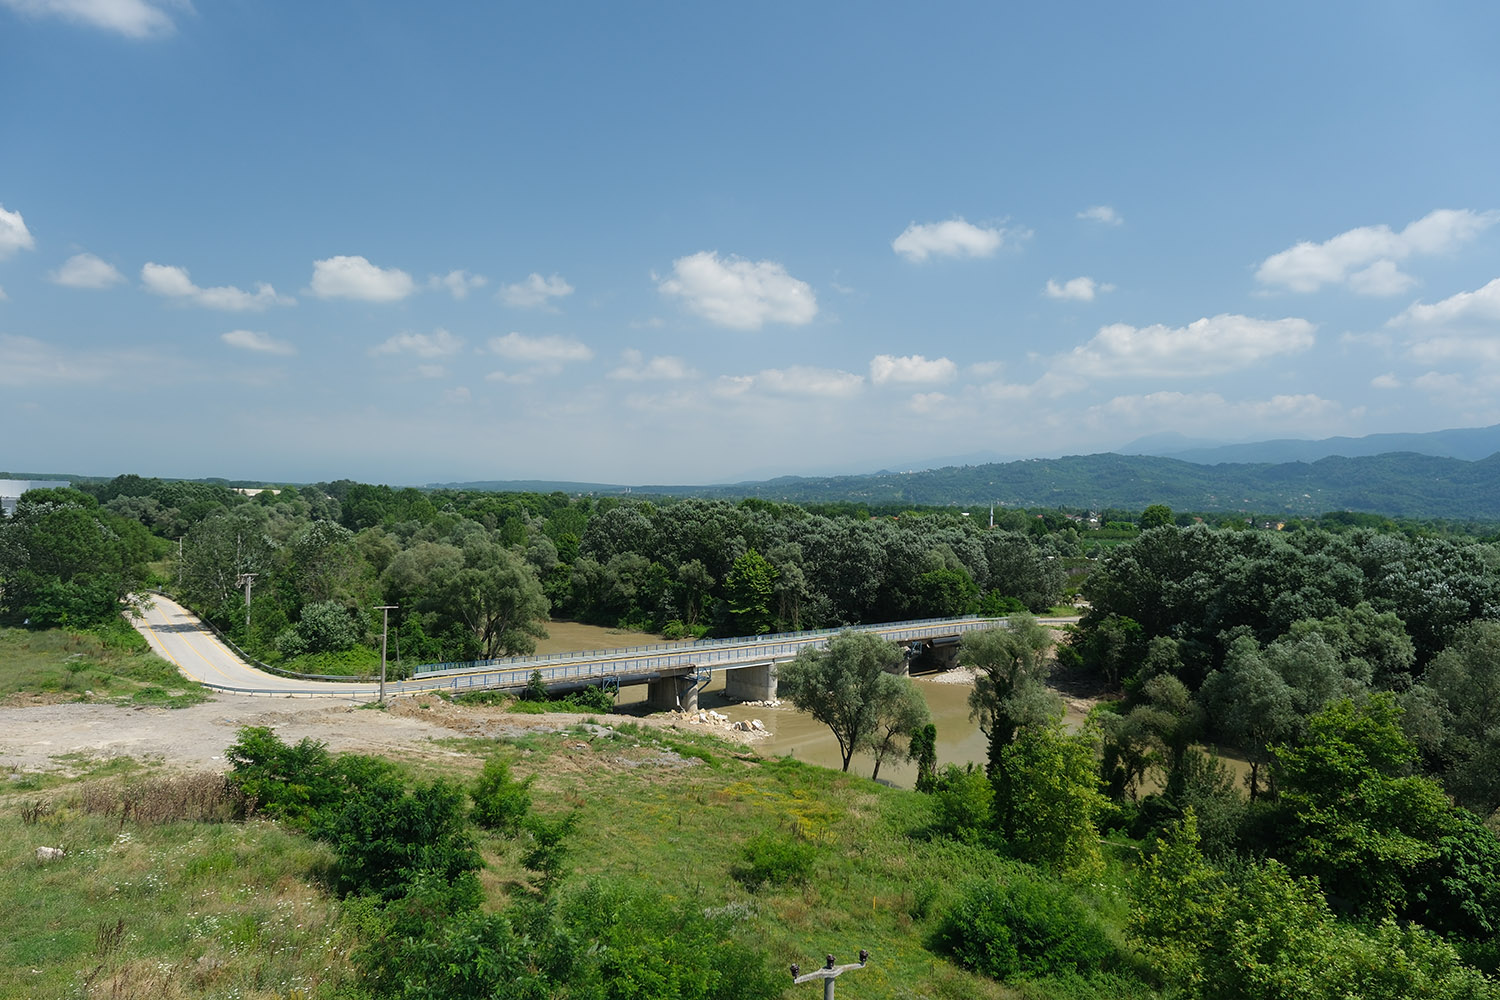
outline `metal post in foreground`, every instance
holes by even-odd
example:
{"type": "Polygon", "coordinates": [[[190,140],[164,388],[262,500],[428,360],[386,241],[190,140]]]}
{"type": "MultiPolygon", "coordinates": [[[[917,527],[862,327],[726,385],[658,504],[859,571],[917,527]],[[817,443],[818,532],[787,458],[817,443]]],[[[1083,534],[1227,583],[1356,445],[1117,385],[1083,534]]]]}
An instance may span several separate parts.
{"type": "Polygon", "coordinates": [[[387,639],[388,631],[388,611],[400,606],[377,606],[376,610],[382,610],[383,614],[382,644],[381,653],[381,671],[379,701],[383,704],[385,700],[387,639]]]}
{"type": "Polygon", "coordinates": [[[836,966],[833,954],[826,955],[826,965],[822,968],[806,974],[799,974],[801,968],[796,964],[792,964],[790,968],[794,984],[798,984],[820,979],[824,981],[824,1000],[835,1000],[835,979],[844,972],[864,967],[870,955],[866,949],[861,949],[859,953],[859,962],[836,966]]]}

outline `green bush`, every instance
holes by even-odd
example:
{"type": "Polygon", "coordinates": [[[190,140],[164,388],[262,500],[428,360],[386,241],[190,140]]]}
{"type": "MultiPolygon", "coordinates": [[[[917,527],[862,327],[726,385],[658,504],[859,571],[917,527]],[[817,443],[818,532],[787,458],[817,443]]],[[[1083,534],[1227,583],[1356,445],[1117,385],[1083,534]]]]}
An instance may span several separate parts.
{"type": "Polygon", "coordinates": [[[408,790],[400,778],[388,773],[356,789],[314,829],[315,834],[332,845],[338,857],[334,882],[343,894],[374,894],[386,899],[400,898],[417,876],[429,872],[473,896],[477,907],[480,890],[473,873],[483,866],[467,821],[463,790],[443,780],[408,790]]]}
{"type": "Polygon", "coordinates": [[[761,834],[749,840],[743,849],[742,862],[732,869],[732,875],[749,889],[755,891],[767,884],[775,886],[805,882],[810,874],[817,857],[816,848],[809,843],[773,834],[761,834]]]}
{"type": "Polygon", "coordinates": [[[533,777],[518,782],[512,778],[508,764],[496,756],[486,762],[481,774],[469,790],[473,803],[472,817],[479,826],[513,837],[520,833],[524,821],[531,808],[530,787],[533,777]]]}
{"type": "Polygon", "coordinates": [[[1100,971],[1114,956],[1114,949],[1092,913],[1083,907],[1068,889],[1058,884],[1019,877],[1003,885],[981,880],[966,885],[957,903],[947,912],[932,940],[932,947],[979,973],[1000,980],[1100,971]]]}
{"type": "Polygon", "coordinates": [[[993,823],[994,788],[982,770],[964,769],[949,763],[934,782],[934,827],[936,832],[965,841],[972,841],[982,838],[993,823]]]}

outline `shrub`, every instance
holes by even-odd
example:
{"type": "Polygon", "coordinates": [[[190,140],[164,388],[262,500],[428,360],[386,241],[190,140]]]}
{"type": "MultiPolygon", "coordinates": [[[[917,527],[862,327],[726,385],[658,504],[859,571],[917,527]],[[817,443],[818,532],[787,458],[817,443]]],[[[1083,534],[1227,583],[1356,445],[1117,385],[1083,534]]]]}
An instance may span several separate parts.
{"type": "Polygon", "coordinates": [[[981,837],[992,825],[994,794],[993,786],[983,771],[971,768],[966,770],[949,763],[934,783],[934,826],[937,832],[965,841],[972,841],[981,837]]]}
{"type": "Polygon", "coordinates": [[[948,911],[934,936],[932,946],[970,969],[996,979],[1097,972],[1115,955],[1113,947],[1090,911],[1086,910],[1066,888],[1058,884],[1019,877],[1003,885],[987,881],[971,882],[965,887],[957,903],[948,911]]]}
{"type": "Polygon", "coordinates": [[[732,869],[733,876],[753,892],[768,884],[775,886],[805,882],[810,874],[817,855],[816,847],[808,843],[773,834],[761,834],[749,840],[743,849],[742,862],[732,869]]]}
{"type": "Polygon", "coordinates": [[[512,778],[508,764],[496,756],[486,762],[481,774],[470,789],[473,806],[472,817],[479,826],[513,837],[520,833],[523,822],[532,806],[529,790],[533,777],[518,782],[512,778]]]}
{"type": "Polygon", "coordinates": [[[314,832],[331,844],[337,855],[336,883],[344,894],[374,894],[386,899],[400,898],[418,875],[428,872],[445,881],[464,886],[473,881],[473,893],[480,892],[473,875],[482,865],[463,807],[463,790],[443,780],[408,791],[394,774],[386,773],[358,787],[314,832]]]}

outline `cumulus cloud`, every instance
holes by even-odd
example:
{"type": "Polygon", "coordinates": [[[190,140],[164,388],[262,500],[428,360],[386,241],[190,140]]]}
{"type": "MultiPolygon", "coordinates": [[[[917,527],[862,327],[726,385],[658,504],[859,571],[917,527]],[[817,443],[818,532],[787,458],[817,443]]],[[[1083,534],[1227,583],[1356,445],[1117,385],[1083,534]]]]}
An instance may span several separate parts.
{"type": "Polygon", "coordinates": [[[489,338],[489,347],[492,353],[510,360],[541,365],[556,365],[591,360],[594,355],[593,349],[576,340],[555,335],[529,336],[513,332],[502,336],[489,338]]]}
{"type": "Polygon", "coordinates": [[[1007,237],[1021,237],[1023,233],[1008,231],[1002,228],[976,226],[959,217],[947,221],[923,224],[912,223],[891,243],[893,251],[911,261],[922,262],[931,256],[950,257],[990,257],[1001,247],[1007,237]]]}
{"type": "Polygon", "coordinates": [[[0,204],[0,259],[6,259],[18,250],[34,248],[35,242],[20,212],[8,211],[0,204]]]}
{"type": "Polygon", "coordinates": [[[1386,373],[1374,377],[1370,380],[1370,384],[1373,388],[1382,389],[1396,389],[1401,387],[1402,383],[1398,376],[1393,373],[1386,373]]]}
{"type": "Polygon", "coordinates": [[[253,294],[232,286],[202,287],[195,285],[185,268],[148,262],[142,269],[141,276],[144,287],[150,292],[165,297],[185,300],[204,307],[233,311],[256,310],[272,305],[291,304],[294,300],[277,294],[270,284],[259,281],[253,294]]]}
{"type": "Polygon", "coordinates": [[[508,305],[521,308],[531,308],[548,305],[552,300],[572,294],[575,289],[559,275],[555,274],[545,278],[538,273],[533,272],[523,282],[504,285],[500,290],[500,298],[508,305]]]}
{"type": "Polygon", "coordinates": [[[908,406],[911,411],[921,414],[929,414],[938,412],[952,403],[950,396],[940,392],[913,394],[908,402],[908,406]]]}
{"type": "Polygon", "coordinates": [[[1213,317],[1200,319],[1186,326],[1173,328],[1159,324],[1139,328],[1120,323],[1102,327],[1093,339],[1059,359],[1063,369],[1090,376],[1165,376],[1186,377],[1226,373],[1273,357],[1304,351],[1313,345],[1315,325],[1303,319],[1260,320],[1238,315],[1223,314],[1213,317]]]}
{"type": "Polygon", "coordinates": [[[1500,211],[1444,210],[1435,211],[1409,224],[1398,233],[1385,224],[1352,229],[1320,243],[1304,241],[1265,259],[1259,266],[1256,277],[1263,285],[1276,286],[1298,292],[1313,292],[1325,285],[1347,284],[1355,293],[1371,295],[1393,295],[1409,289],[1416,280],[1399,270],[1396,263],[1411,257],[1447,253],[1477,237],[1483,230],[1500,220],[1500,211]]]}
{"type": "Polygon", "coordinates": [[[1500,323],[1500,278],[1496,278],[1476,291],[1462,292],[1432,304],[1416,303],[1389,321],[1389,325],[1411,327],[1494,326],[1500,323]]]}
{"type": "Polygon", "coordinates": [[[1102,284],[1087,276],[1081,276],[1062,283],[1049,279],[1044,289],[1044,293],[1047,297],[1058,300],[1093,301],[1097,294],[1104,293],[1114,290],[1115,286],[1111,284],[1102,284]]]}
{"type": "MultiPolygon", "coordinates": [[[[138,0],[0,0],[1,4],[30,17],[56,17],[76,23],[115,32],[129,38],[141,39],[170,35],[176,29],[173,20],[162,8],[164,4],[138,0]]],[[[188,6],[185,0],[179,0],[177,6],[188,6]]]]}
{"type": "Polygon", "coordinates": [[[402,300],[417,290],[413,279],[404,271],[394,268],[380,268],[361,256],[340,255],[314,262],[314,273],[311,284],[311,291],[315,296],[325,299],[344,299],[372,302],[390,302],[402,300]]]}
{"type": "Polygon", "coordinates": [[[683,359],[672,356],[660,356],[647,360],[639,350],[627,349],[622,352],[621,364],[607,375],[612,379],[634,381],[681,380],[692,378],[696,373],[683,359]]]}
{"type": "Polygon", "coordinates": [[[1433,365],[1447,363],[1472,364],[1494,364],[1500,361],[1500,277],[1476,290],[1461,292],[1432,304],[1417,302],[1387,322],[1388,327],[1410,331],[1405,347],[1407,356],[1418,363],[1433,365]]]}
{"type": "Polygon", "coordinates": [[[922,355],[896,356],[883,354],[872,358],[869,368],[871,382],[876,385],[891,383],[902,384],[932,384],[950,381],[957,375],[957,365],[946,357],[929,360],[922,355]]]}
{"type": "Polygon", "coordinates": [[[423,358],[437,358],[451,356],[458,353],[464,345],[464,340],[444,329],[438,328],[429,334],[403,332],[395,335],[370,350],[371,355],[387,355],[408,354],[423,358]]]}
{"type": "Polygon", "coordinates": [[[464,270],[452,270],[447,275],[439,276],[435,275],[430,278],[428,284],[430,288],[447,290],[453,298],[461,300],[467,297],[468,293],[487,284],[488,279],[481,275],[473,274],[464,270]]]}
{"type": "Polygon", "coordinates": [[[809,284],[789,275],[780,263],[766,260],[754,262],[735,256],[720,258],[717,252],[703,251],[675,260],[673,276],[660,281],[658,287],[663,294],[681,299],[689,309],[716,325],[743,330],[757,330],[769,321],[801,326],[810,322],[818,313],[816,298],[809,284]]]}
{"type": "Polygon", "coordinates": [[[295,347],[289,343],[277,340],[265,333],[247,330],[235,330],[221,334],[221,340],[229,346],[258,353],[277,355],[295,355],[297,352],[295,347]]]}
{"type": "Polygon", "coordinates": [[[723,376],[718,381],[716,390],[720,395],[739,396],[753,391],[782,396],[816,398],[848,398],[858,394],[864,386],[864,376],[844,371],[804,366],[792,366],[784,369],[767,369],[753,375],[723,376]]]}
{"type": "Polygon", "coordinates": [[[1105,225],[1116,226],[1123,224],[1123,219],[1112,206],[1102,205],[1089,207],[1077,213],[1077,218],[1085,220],[1098,222],[1105,225]]]}
{"type": "Polygon", "coordinates": [[[124,277],[115,267],[93,254],[85,252],[72,256],[56,271],[50,275],[51,280],[57,284],[69,287],[88,289],[103,289],[124,281],[124,277]]]}

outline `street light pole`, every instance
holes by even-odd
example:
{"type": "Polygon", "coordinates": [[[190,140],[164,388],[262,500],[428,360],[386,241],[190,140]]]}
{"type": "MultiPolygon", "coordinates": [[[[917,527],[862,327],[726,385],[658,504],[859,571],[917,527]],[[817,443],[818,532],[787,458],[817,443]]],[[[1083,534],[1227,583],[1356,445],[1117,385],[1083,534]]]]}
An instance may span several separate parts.
{"type": "Polygon", "coordinates": [[[794,984],[798,984],[815,980],[824,980],[824,1000],[835,1000],[835,981],[838,976],[847,971],[863,968],[868,960],[869,954],[865,948],[859,951],[859,962],[836,966],[833,954],[826,955],[826,965],[822,968],[810,973],[799,975],[800,968],[796,963],[790,966],[794,984]]]}
{"type": "Polygon", "coordinates": [[[381,651],[381,672],[379,700],[383,705],[385,699],[387,638],[388,634],[388,616],[389,610],[396,609],[400,606],[377,606],[376,610],[382,610],[383,614],[382,644],[381,651]]]}
{"type": "Polygon", "coordinates": [[[245,621],[247,632],[250,626],[251,591],[253,582],[258,573],[242,573],[241,580],[245,588],[245,621]]]}

